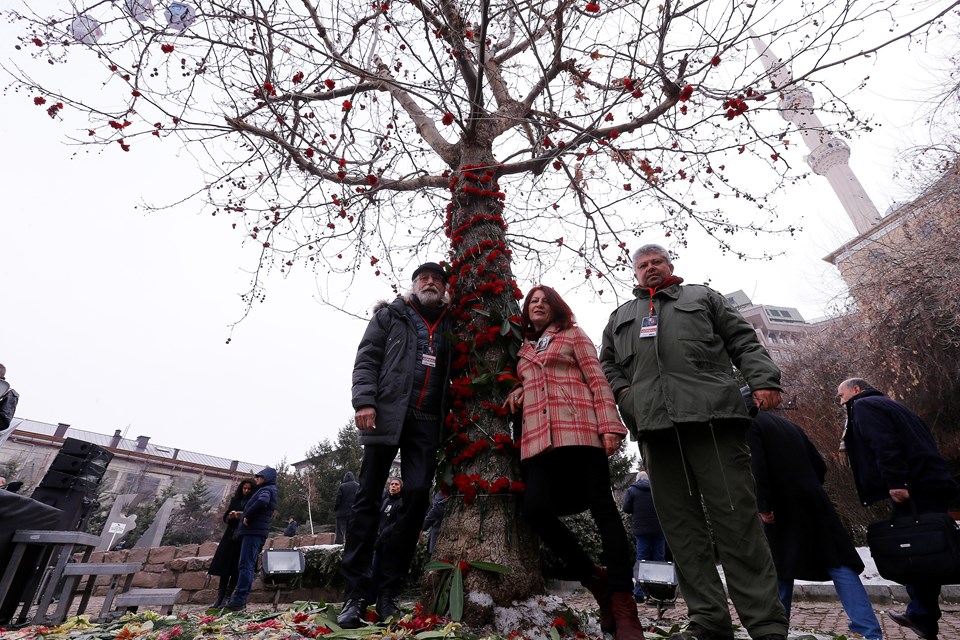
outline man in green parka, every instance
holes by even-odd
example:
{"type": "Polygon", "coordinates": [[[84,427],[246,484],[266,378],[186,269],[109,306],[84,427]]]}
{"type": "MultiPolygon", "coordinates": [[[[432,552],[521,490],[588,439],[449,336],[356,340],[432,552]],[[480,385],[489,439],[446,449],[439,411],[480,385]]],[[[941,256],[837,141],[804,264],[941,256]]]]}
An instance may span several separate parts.
{"type": "Polygon", "coordinates": [[[674,640],[732,640],[734,634],[724,589],[715,564],[714,547],[723,566],[730,597],[744,627],[754,640],[784,640],[788,622],[778,597],[776,572],[758,515],[746,433],[750,422],[733,369],[734,364],[750,386],[755,404],[765,411],[776,407],[781,400],[780,372],[760,343],[752,326],[717,292],[702,285],[681,285],[666,249],[658,245],[644,245],[633,254],[634,270],[639,284],[634,291],[635,298],[614,310],[604,331],[600,358],[626,425],[638,440],[650,480],[655,506],[676,564],[679,583],[691,620],[685,632],[675,634],[674,640]]]}

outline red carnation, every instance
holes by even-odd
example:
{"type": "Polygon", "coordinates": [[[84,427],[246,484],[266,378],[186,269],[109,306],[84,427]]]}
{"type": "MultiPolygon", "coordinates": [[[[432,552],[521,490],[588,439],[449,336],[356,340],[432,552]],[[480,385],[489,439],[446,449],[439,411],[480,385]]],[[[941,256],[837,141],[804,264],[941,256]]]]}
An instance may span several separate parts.
{"type": "Polygon", "coordinates": [[[352,102],[349,100],[344,100],[342,104],[342,111],[345,112],[349,111],[353,106],[352,102]]]}
{"type": "Polygon", "coordinates": [[[586,5],[585,9],[587,12],[598,13],[600,10],[600,6],[596,1],[591,1],[586,5]]]}
{"type": "Polygon", "coordinates": [[[694,88],[692,85],[688,85],[684,87],[680,94],[679,99],[682,102],[689,100],[693,94],[694,88]]]}
{"type": "Polygon", "coordinates": [[[446,112],[442,118],[442,124],[446,126],[450,126],[454,121],[454,117],[452,113],[446,112]]]}
{"type": "Polygon", "coordinates": [[[175,47],[173,44],[164,44],[162,45],[161,46],[161,51],[166,54],[174,53],[175,47]]]}
{"type": "Polygon", "coordinates": [[[333,90],[335,86],[335,81],[330,79],[325,79],[324,83],[328,90],[333,90]]]}

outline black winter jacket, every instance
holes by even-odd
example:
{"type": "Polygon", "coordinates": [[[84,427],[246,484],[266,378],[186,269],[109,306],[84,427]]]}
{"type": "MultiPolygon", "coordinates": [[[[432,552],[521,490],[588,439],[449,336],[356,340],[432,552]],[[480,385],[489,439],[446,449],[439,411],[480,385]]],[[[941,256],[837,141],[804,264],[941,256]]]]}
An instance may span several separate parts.
{"type": "MultiPolygon", "coordinates": [[[[355,410],[365,407],[373,407],[377,410],[376,427],[373,431],[362,431],[359,436],[361,445],[376,444],[397,445],[411,400],[418,365],[417,358],[418,330],[407,311],[408,303],[401,297],[376,310],[359,345],[352,377],[352,404],[355,410]]],[[[449,369],[450,349],[444,348],[436,354],[438,365],[432,373],[444,375],[443,393],[445,397],[447,384],[446,373],[449,369]]],[[[445,314],[435,332],[443,334],[450,331],[451,321],[445,314]]]]}
{"type": "Polygon", "coordinates": [[[382,502],[380,512],[380,517],[376,547],[381,548],[385,547],[389,541],[395,534],[399,518],[399,512],[403,505],[402,492],[394,495],[387,495],[382,502]]]}
{"type": "Polygon", "coordinates": [[[762,411],[755,416],[747,434],[753,474],[756,480],[758,508],[761,513],[774,512],[774,524],[763,524],[780,580],[800,579],[816,581],[829,581],[828,569],[843,566],[849,567],[860,574],[864,566],[823,487],[827,467],[822,457],[798,425],[772,412],[762,411]]]}
{"type": "Polygon", "coordinates": [[[353,472],[346,472],[338,488],[334,506],[335,516],[339,518],[349,518],[352,514],[352,510],[359,487],[359,483],[355,479],[353,472]]]}
{"type": "Polygon", "coordinates": [[[848,417],[844,439],[848,456],[861,502],[865,505],[889,498],[889,490],[906,488],[918,499],[946,500],[957,494],[957,486],[926,424],[914,413],[904,405],[887,397],[875,389],[866,389],[846,402],[848,417]]]}
{"type": "Polygon", "coordinates": [[[236,532],[236,536],[259,536],[268,537],[269,529],[277,504],[276,472],[273,468],[267,467],[256,474],[264,478],[264,482],[257,487],[245,506],[236,532]]]}
{"type": "Polygon", "coordinates": [[[624,495],[622,508],[625,513],[631,514],[631,531],[634,536],[662,535],[661,527],[654,506],[649,480],[641,479],[635,482],[629,487],[624,495]]]}

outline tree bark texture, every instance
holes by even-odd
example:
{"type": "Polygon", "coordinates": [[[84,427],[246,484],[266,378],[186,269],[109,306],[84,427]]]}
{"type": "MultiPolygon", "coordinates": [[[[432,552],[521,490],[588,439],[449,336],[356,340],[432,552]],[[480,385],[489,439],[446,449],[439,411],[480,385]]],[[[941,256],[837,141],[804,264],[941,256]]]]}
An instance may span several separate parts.
{"type": "MultiPolygon", "coordinates": [[[[515,359],[520,340],[518,300],[521,294],[513,278],[502,213],[505,196],[498,185],[498,167],[490,150],[465,147],[460,168],[451,179],[452,196],[447,213],[447,230],[451,244],[451,281],[456,335],[452,373],[452,404],[445,426],[444,458],[440,468],[441,485],[451,495],[434,558],[454,562],[487,561],[511,568],[509,575],[469,568],[464,575],[465,594],[486,593],[496,606],[510,606],[513,600],[543,592],[543,580],[539,570],[539,541],[522,522],[520,513],[523,485],[520,478],[519,449],[513,444],[510,419],[502,405],[507,393],[516,384],[515,359]]],[[[492,610],[471,600],[467,595],[464,620],[472,624],[490,623],[492,610]]],[[[438,580],[428,574],[425,582],[428,599],[438,580]]]]}

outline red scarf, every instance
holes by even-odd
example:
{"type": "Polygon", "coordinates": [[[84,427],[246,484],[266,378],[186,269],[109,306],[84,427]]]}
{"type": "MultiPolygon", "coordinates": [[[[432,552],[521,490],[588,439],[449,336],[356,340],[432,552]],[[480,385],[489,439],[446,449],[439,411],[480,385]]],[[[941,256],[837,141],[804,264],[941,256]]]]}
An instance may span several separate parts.
{"type": "Polygon", "coordinates": [[[659,291],[663,290],[673,285],[678,285],[682,283],[683,279],[672,274],[664,280],[661,284],[656,287],[650,288],[646,288],[650,295],[649,301],[650,307],[649,315],[654,317],[654,303],[653,299],[655,294],[659,291]]]}

